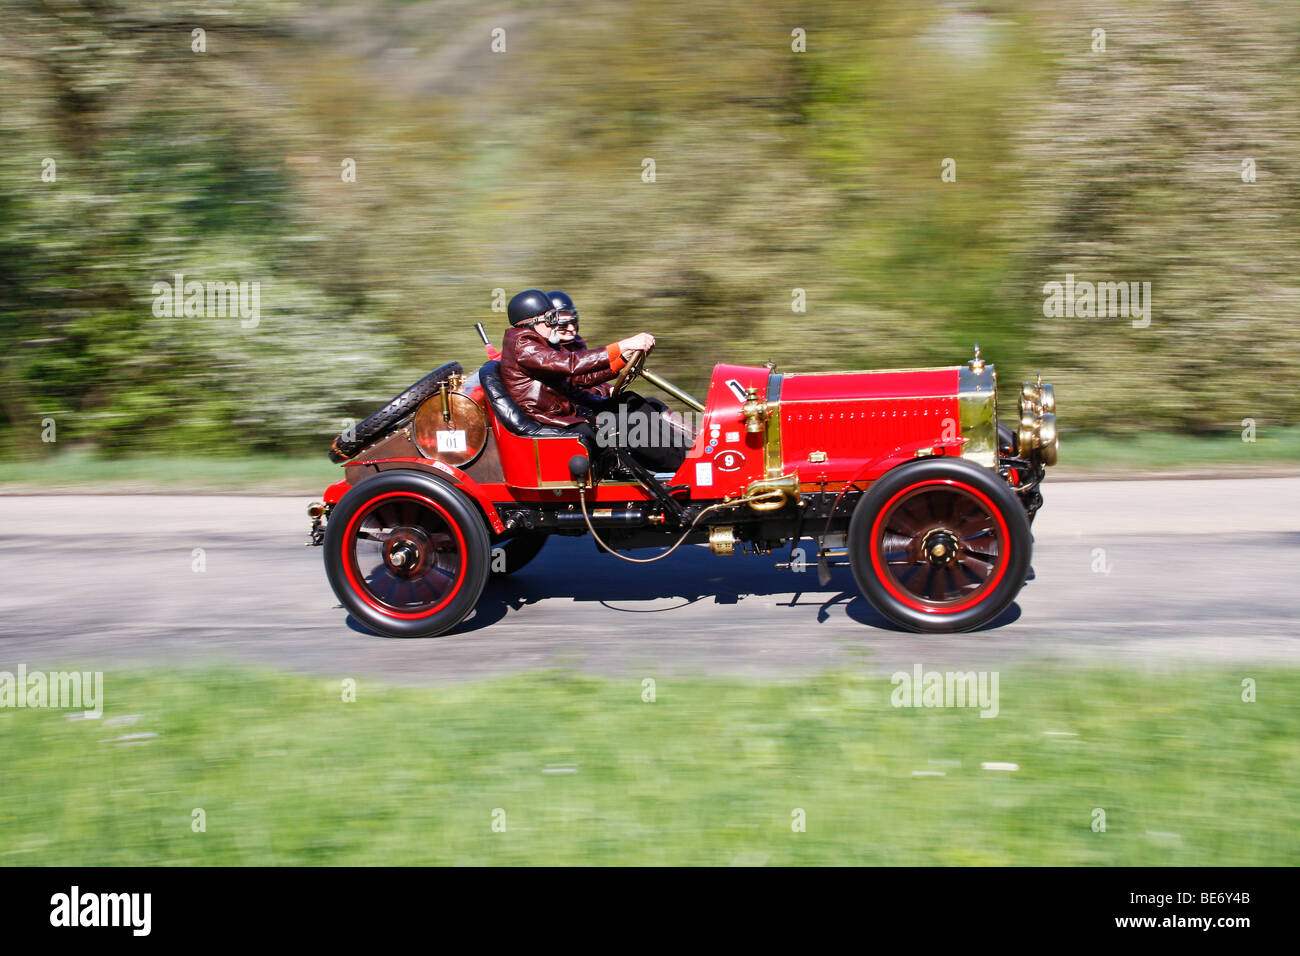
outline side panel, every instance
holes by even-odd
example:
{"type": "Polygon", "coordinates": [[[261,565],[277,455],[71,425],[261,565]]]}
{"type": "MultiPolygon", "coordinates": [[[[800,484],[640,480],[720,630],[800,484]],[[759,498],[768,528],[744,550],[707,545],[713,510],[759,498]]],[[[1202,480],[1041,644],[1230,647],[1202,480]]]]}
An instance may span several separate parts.
{"type": "Polygon", "coordinates": [[[569,460],[576,455],[588,455],[578,438],[556,437],[536,438],[516,435],[508,431],[493,417],[492,426],[505,484],[519,489],[562,488],[574,487],[568,467],[569,460]]]}
{"type": "Polygon", "coordinates": [[[801,481],[844,481],[860,475],[864,464],[899,447],[914,447],[961,437],[961,414],[958,401],[959,369],[954,368],[784,376],[779,413],[785,471],[798,470],[801,481]]]}
{"type": "Polygon", "coordinates": [[[715,366],[704,402],[705,406],[697,439],[681,467],[668,484],[690,484],[692,499],[717,499],[742,494],[751,483],[765,476],[764,459],[764,434],[747,432],[741,409],[746,388],[756,388],[759,400],[766,400],[769,377],[768,368],[720,364],[715,366]]]}

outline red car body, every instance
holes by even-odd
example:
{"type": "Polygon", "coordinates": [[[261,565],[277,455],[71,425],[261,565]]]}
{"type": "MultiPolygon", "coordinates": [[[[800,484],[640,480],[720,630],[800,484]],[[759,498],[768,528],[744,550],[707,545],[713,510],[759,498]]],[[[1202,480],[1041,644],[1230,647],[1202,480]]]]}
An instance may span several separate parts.
{"type": "Polygon", "coordinates": [[[373,630],[394,635],[431,635],[447,630],[471,613],[488,575],[518,571],[552,534],[592,534],[607,552],[705,542],[719,555],[748,549],[761,555],[810,537],[817,543],[820,566],[850,563],[865,594],[888,618],[909,630],[964,631],[990,622],[1013,600],[1029,571],[1030,522],[1042,500],[1038,489],[1046,466],[1056,461],[1055,398],[1050,384],[1023,384],[1016,430],[997,425],[997,372],[977,356],[969,364],[937,368],[802,374],[761,367],[717,364],[702,403],[655,377],[655,381],[700,410],[695,438],[676,474],[651,476],[636,467],[600,478],[590,469],[589,450],[573,435],[521,433],[517,409],[493,387],[493,362],[467,380],[453,367],[415,412],[345,461],[345,475],[312,507],[314,543],[324,544],[330,579],[344,605],[373,630]]]}

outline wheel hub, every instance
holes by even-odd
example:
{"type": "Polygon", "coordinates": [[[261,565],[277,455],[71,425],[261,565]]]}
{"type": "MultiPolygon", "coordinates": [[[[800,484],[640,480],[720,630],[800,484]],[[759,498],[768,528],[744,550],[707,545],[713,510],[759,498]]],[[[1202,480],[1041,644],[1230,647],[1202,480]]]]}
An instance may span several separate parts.
{"type": "Polygon", "coordinates": [[[421,529],[410,527],[400,527],[394,529],[384,544],[383,551],[384,563],[393,574],[406,578],[416,577],[423,573],[430,551],[428,535],[421,529]]]}
{"type": "Polygon", "coordinates": [[[922,554],[935,566],[947,566],[955,562],[958,554],[959,545],[956,535],[946,529],[940,528],[927,533],[922,543],[922,554]]]}

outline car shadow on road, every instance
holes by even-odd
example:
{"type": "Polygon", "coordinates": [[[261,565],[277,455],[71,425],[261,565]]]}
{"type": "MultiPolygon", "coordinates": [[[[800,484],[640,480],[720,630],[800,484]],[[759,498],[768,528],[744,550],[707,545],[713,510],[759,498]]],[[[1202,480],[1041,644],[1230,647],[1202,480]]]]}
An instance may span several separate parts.
{"type": "MultiPolygon", "coordinates": [[[[786,548],[769,556],[715,556],[704,546],[684,547],[660,563],[630,564],[604,554],[597,554],[589,540],[557,538],[549,542],[534,562],[510,577],[490,579],[473,613],[444,636],[471,633],[498,623],[512,612],[551,600],[598,603],[619,614],[662,614],[704,601],[722,605],[737,604],[746,597],[777,596],[776,609],[816,607],[816,624],[832,621],[832,609],[841,604],[848,618],[874,629],[910,634],[884,617],[861,595],[847,566],[830,568],[831,580],[823,587],[818,581],[815,562],[809,562],[802,572],[776,568],[774,563],[788,559],[786,548]]],[[[1005,626],[1020,617],[1015,604],[979,631],[1005,626]]],[[[349,616],[347,625],[360,633],[374,635],[369,628],[349,616]]],[[[652,557],[654,552],[631,552],[634,557],[652,557]]],[[[805,551],[815,554],[815,546],[805,541],[805,551]]],[[[800,624],[810,621],[806,615],[800,618],[800,624]]]]}

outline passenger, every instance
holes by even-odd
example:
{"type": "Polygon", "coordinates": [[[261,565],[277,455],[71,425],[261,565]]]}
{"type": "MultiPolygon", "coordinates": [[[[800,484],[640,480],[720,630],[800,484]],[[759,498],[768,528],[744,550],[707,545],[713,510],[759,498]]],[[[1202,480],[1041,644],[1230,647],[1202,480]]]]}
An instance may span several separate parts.
{"type": "Polygon", "coordinates": [[[530,289],[513,296],[506,311],[512,327],[504,334],[500,364],[502,382],[509,395],[524,412],[540,423],[573,430],[576,437],[582,438],[593,453],[598,446],[591,409],[577,405],[572,395],[574,389],[601,383],[614,378],[625,365],[625,356],[634,351],[649,351],[656,345],[653,336],[642,333],[598,349],[569,349],[561,346],[576,339],[576,315],[553,325],[558,313],[543,291],[530,289]]]}

